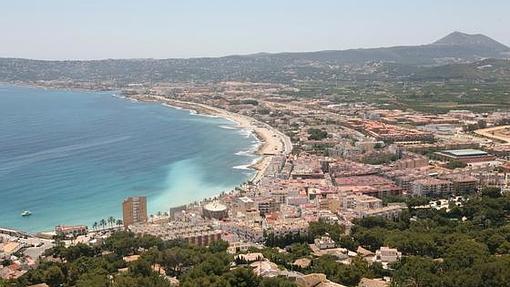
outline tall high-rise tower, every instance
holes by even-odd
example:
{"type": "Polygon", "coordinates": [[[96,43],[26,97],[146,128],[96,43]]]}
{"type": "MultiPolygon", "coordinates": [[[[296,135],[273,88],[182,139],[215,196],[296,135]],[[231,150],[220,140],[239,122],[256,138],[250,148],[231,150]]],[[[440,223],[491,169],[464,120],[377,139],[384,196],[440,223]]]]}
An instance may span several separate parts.
{"type": "Polygon", "coordinates": [[[147,212],[147,205],[145,196],[137,196],[135,197],[129,197],[123,201],[122,205],[123,209],[123,222],[125,229],[130,225],[137,223],[146,223],[148,219],[147,212]]]}

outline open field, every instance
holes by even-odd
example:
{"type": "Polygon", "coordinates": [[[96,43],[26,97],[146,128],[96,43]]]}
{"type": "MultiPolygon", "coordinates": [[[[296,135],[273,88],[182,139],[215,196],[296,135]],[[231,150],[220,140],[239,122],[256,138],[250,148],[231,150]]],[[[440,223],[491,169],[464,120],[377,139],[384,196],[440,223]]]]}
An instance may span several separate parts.
{"type": "Polygon", "coordinates": [[[504,125],[506,126],[501,126],[483,129],[476,130],[475,133],[482,136],[504,142],[505,145],[510,145],[510,125],[504,125]]]}

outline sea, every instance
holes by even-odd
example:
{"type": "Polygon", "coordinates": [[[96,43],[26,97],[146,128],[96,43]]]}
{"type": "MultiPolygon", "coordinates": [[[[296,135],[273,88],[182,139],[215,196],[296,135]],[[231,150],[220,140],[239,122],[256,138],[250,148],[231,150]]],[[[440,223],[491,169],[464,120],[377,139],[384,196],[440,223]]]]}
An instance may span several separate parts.
{"type": "Polygon", "coordinates": [[[53,230],[56,225],[92,224],[112,216],[118,219],[122,217],[121,201],[130,196],[147,196],[149,213],[166,212],[172,207],[216,196],[222,192],[227,192],[251,178],[255,172],[247,167],[259,157],[254,153],[260,143],[251,131],[238,128],[237,123],[221,118],[197,114],[192,111],[168,107],[157,103],[142,103],[120,97],[114,92],[97,92],[58,90],[6,85],[0,85],[0,227],[32,232],[53,230]],[[25,217],[20,216],[25,209],[31,211],[33,215],[25,217]]]}

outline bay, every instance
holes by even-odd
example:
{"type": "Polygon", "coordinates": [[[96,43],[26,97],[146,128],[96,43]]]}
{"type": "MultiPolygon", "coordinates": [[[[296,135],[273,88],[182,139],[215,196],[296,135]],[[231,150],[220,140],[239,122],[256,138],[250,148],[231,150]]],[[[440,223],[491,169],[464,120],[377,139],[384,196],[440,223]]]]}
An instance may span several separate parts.
{"type": "Polygon", "coordinates": [[[245,167],[258,157],[252,153],[258,144],[256,137],[248,131],[236,128],[236,124],[225,119],[196,115],[186,110],[173,109],[154,103],[140,103],[114,97],[112,92],[95,92],[52,90],[37,88],[2,85],[0,89],[0,226],[33,232],[53,229],[56,224],[90,224],[110,216],[121,219],[121,203],[126,196],[143,195],[148,197],[149,212],[166,211],[171,207],[210,197],[231,189],[252,177],[254,172],[245,167]],[[31,210],[32,217],[20,217],[22,210],[31,210]]]}

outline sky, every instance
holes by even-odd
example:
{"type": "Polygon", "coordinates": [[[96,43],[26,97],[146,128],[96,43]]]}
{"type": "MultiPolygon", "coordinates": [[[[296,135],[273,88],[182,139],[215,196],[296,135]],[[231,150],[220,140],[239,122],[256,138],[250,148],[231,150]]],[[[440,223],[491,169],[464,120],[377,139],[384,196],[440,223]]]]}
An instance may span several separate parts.
{"type": "Polygon", "coordinates": [[[414,45],[430,43],[454,31],[484,34],[510,46],[510,0],[316,0],[84,0],[0,0],[0,57],[14,57],[38,59],[59,59],[154,58],[174,58],[207,57],[264,52],[287,52],[379,47],[401,45],[414,45]]]}

